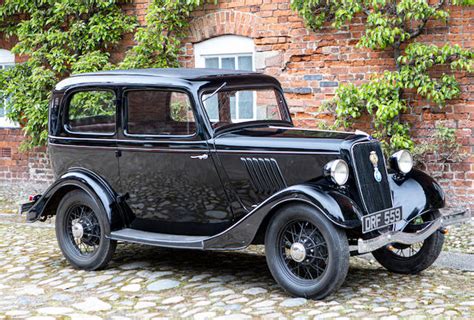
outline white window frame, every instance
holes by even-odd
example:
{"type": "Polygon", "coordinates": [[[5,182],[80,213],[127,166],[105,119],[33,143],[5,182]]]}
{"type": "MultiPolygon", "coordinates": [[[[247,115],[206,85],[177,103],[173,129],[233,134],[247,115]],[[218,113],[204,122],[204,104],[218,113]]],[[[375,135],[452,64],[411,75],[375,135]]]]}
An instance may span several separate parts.
{"type": "MultiPolygon", "coordinates": [[[[253,39],[241,36],[233,35],[224,35],[203,41],[194,45],[195,68],[205,68],[205,62],[206,58],[218,58],[218,68],[222,69],[222,58],[234,58],[235,63],[235,67],[238,71],[239,65],[238,58],[244,56],[250,56],[252,60],[252,71],[255,71],[255,45],[253,39]]],[[[235,122],[242,122],[256,120],[257,118],[257,110],[256,92],[253,93],[253,118],[240,119],[239,96],[236,94],[236,117],[235,122]]],[[[219,119],[209,119],[212,121],[219,121],[219,119]]]]}
{"type": "MultiPolygon", "coordinates": [[[[4,69],[8,66],[13,66],[15,63],[15,56],[9,51],[4,49],[0,49],[0,70],[4,69]]],[[[11,128],[18,127],[18,124],[13,122],[6,117],[7,116],[1,116],[0,114],[0,128],[2,127],[11,128]]],[[[4,101],[0,101],[1,104],[4,101]]]]}

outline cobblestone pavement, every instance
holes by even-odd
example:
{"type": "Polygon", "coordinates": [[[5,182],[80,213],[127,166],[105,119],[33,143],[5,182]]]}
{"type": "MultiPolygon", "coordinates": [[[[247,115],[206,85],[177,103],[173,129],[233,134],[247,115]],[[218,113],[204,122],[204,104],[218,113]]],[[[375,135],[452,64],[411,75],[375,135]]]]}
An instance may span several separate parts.
{"type": "Polygon", "coordinates": [[[388,273],[377,264],[357,257],[352,258],[348,277],[342,288],[335,294],[323,301],[316,301],[289,297],[276,285],[268,270],[260,248],[254,246],[245,252],[202,252],[183,250],[172,250],[127,244],[119,245],[113,260],[106,270],[95,272],[78,271],[71,268],[62,256],[57,246],[53,228],[47,224],[23,224],[3,215],[0,219],[0,319],[47,317],[42,319],[119,319],[125,318],[144,319],[164,317],[174,318],[181,317],[200,319],[221,317],[225,319],[264,318],[357,318],[362,317],[392,319],[401,318],[474,318],[474,273],[434,267],[427,270],[420,275],[399,275],[388,273]]]}
{"type": "MultiPolygon", "coordinates": [[[[78,271],[71,268],[63,257],[57,245],[52,225],[48,223],[24,224],[22,218],[16,214],[19,203],[32,193],[41,193],[45,185],[18,185],[0,186],[0,214],[0,228],[0,319],[22,318],[43,319],[146,319],[166,317],[171,318],[182,317],[200,319],[224,317],[229,319],[260,318],[299,318],[303,319],[322,318],[381,318],[385,319],[408,318],[474,318],[474,273],[434,266],[419,275],[398,275],[387,272],[373,260],[353,257],[348,277],[342,288],[323,302],[290,297],[277,286],[267,269],[261,246],[254,246],[243,252],[201,252],[182,250],[170,250],[130,244],[120,244],[112,262],[106,270],[95,272],[78,271]]],[[[450,228],[444,250],[474,254],[474,229],[471,223],[450,228]]]]}

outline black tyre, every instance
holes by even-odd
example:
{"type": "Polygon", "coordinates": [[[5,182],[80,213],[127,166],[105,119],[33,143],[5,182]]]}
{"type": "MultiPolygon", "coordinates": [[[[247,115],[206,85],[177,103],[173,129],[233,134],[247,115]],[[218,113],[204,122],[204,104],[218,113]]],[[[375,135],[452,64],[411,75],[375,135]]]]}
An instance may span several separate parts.
{"type": "Polygon", "coordinates": [[[345,233],[331,222],[322,214],[312,207],[303,204],[287,205],[279,210],[272,218],[266,231],[265,244],[266,260],[272,275],[279,285],[286,291],[292,295],[317,299],[322,299],[338,289],[343,283],[347,275],[349,264],[349,247],[345,233]]]}
{"type": "MultiPolygon", "coordinates": [[[[395,273],[408,274],[416,274],[428,268],[435,262],[442,250],[444,240],[444,236],[441,232],[437,231],[432,234],[432,235],[422,242],[410,245],[396,244],[398,243],[393,244],[391,249],[384,247],[372,252],[373,255],[378,262],[388,270],[395,273]]],[[[433,213],[429,213],[414,221],[413,224],[420,223],[424,223],[433,220],[437,216],[433,213]]]]}
{"type": "Polygon", "coordinates": [[[59,246],[64,256],[69,262],[73,266],[78,269],[91,270],[95,270],[103,268],[108,264],[114,253],[116,248],[116,241],[107,239],[105,235],[111,230],[103,207],[97,201],[82,190],[75,190],[66,194],[61,201],[57,210],[56,223],[56,235],[59,246]]]}

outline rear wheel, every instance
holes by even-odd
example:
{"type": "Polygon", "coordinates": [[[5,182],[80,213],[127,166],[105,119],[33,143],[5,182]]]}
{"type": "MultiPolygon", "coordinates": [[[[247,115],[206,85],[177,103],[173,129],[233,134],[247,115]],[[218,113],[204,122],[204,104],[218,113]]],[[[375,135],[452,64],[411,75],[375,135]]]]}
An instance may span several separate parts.
{"type": "MultiPolygon", "coordinates": [[[[372,252],[373,255],[378,262],[388,270],[392,272],[406,274],[416,274],[430,267],[436,260],[441,252],[444,241],[444,236],[441,232],[437,231],[432,234],[432,235],[422,242],[410,245],[406,245],[395,243],[390,248],[384,247],[372,252]]],[[[410,225],[415,225],[421,223],[425,223],[433,220],[437,216],[433,213],[429,213],[414,220],[410,225]]]]}
{"type": "Polygon", "coordinates": [[[313,208],[306,205],[299,204],[287,206],[278,211],[272,219],[267,229],[265,240],[265,248],[267,263],[274,278],[286,291],[293,295],[318,299],[324,298],[339,288],[344,281],[348,271],[349,263],[349,248],[345,233],[336,227],[323,215],[313,208]]]}
{"type": "Polygon", "coordinates": [[[90,196],[85,192],[81,190],[74,190],[65,195],[59,205],[56,218],[56,234],[59,246],[64,256],[75,268],[89,270],[97,270],[105,267],[112,257],[116,247],[116,241],[108,239],[104,236],[110,231],[109,226],[104,209],[90,196]]]}

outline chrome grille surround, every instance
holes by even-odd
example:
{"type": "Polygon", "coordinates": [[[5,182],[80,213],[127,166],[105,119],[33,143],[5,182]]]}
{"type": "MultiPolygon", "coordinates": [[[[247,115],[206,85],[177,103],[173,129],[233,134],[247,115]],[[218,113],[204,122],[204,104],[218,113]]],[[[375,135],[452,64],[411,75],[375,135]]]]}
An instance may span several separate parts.
{"type": "Polygon", "coordinates": [[[388,180],[389,178],[384,155],[379,142],[376,139],[371,141],[357,142],[352,145],[350,152],[357,189],[366,213],[368,214],[393,207],[393,197],[388,180]],[[369,158],[370,151],[375,151],[379,159],[378,168],[382,176],[382,182],[377,182],[374,177],[374,168],[369,158]]]}

